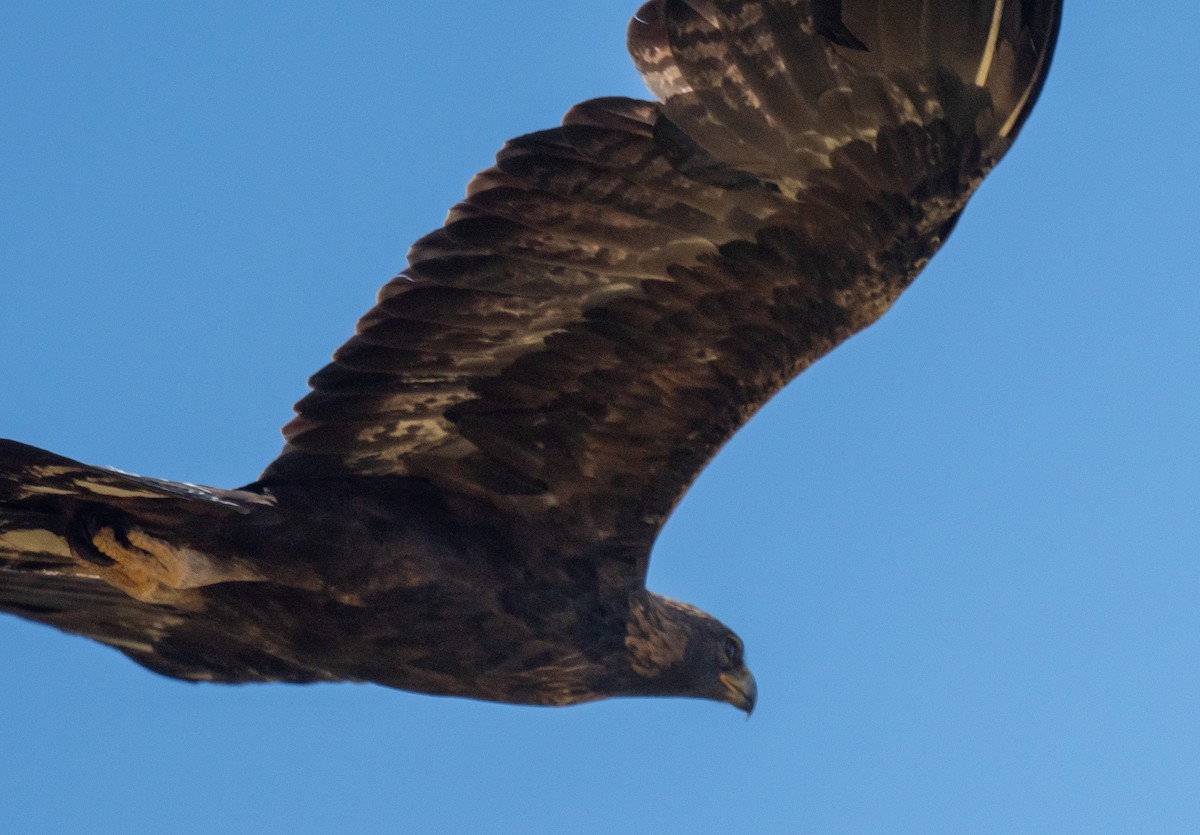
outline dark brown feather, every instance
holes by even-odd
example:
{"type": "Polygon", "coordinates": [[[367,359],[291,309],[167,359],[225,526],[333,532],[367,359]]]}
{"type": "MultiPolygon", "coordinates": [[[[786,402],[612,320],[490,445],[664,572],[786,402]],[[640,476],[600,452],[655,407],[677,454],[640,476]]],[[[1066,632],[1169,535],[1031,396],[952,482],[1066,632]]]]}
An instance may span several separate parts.
{"type": "Polygon", "coordinates": [[[1055,3],[1041,3],[1033,16],[1004,5],[990,52],[995,3],[881,2],[755,2],[656,0],[643,6],[629,28],[630,53],[662,104],[603,98],[574,107],[562,127],[513,140],[499,153],[496,167],[478,174],[443,228],[414,244],[408,270],[382,290],[379,303],[298,406],[283,455],[264,472],[264,482],[334,474],[414,475],[488,501],[568,551],[608,537],[647,550],[659,526],[706,460],[764,401],[804,367],[882,313],[935,251],[976,185],[1012,142],[1013,109],[1040,80],[1057,15],[1055,3]],[[977,87],[984,54],[999,69],[977,87]]]}

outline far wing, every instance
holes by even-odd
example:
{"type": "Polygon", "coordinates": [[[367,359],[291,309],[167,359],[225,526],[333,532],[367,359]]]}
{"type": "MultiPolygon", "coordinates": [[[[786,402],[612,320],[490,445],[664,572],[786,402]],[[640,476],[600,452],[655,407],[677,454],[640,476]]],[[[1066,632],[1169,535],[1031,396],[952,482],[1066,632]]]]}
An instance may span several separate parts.
{"type": "Polygon", "coordinates": [[[519,522],[531,548],[624,554],[639,571],[657,529],[706,461],[780,387],[823,354],[882,314],[941,244],[975,187],[1009,147],[1045,76],[1061,10],[1058,0],[747,0],[653,0],[630,24],[630,53],[661,104],[621,99],[589,100],[570,111],[561,127],[509,141],[493,167],[477,175],[444,227],[414,244],[408,269],[385,287],[353,337],[316,376],[285,432],[288,444],[262,480],[409,474],[490,501],[519,522]]]}
{"type": "Polygon", "coordinates": [[[103,581],[90,563],[71,555],[68,527],[76,509],[86,506],[104,506],[155,517],[169,526],[173,518],[182,530],[188,525],[211,525],[228,516],[245,514],[252,505],[269,504],[271,499],[244,492],[220,490],[147,478],[83,464],[21,443],[0,439],[0,613],[12,614],[91,638],[120,650],[135,661],[159,673],[185,679],[217,681],[310,680],[316,675],[279,661],[269,650],[232,639],[219,617],[170,605],[142,602],[103,581]]]}

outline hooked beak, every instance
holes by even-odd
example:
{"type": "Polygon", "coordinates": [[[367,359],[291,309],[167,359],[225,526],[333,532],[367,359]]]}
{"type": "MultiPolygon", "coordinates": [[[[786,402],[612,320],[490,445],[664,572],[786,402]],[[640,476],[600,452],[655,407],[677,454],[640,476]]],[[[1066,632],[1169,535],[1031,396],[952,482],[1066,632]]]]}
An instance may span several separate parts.
{"type": "Polygon", "coordinates": [[[739,670],[719,674],[719,678],[724,688],[721,699],[746,712],[747,719],[752,714],[757,698],[757,687],[755,679],[747,667],[743,665],[739,670]]]}

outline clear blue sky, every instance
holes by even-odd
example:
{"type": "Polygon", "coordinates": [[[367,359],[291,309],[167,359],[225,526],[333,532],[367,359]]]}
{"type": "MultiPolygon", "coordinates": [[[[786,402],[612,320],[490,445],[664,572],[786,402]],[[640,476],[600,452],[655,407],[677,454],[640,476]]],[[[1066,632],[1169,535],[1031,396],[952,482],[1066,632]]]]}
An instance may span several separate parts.
{"type": "MultiPolygon", "coordinates": [[[[516,708],[426,697],[363,686],[192,686],[156,677],[97,644],[0,617],[0,818],[9,832],[419,831],[556,832],[1176,832],[1200,830],[1200,277],[1197,271],[1200,13],[1192,2],[1070,1],[1053,75],[1021,141],[981,191],[946,249],[882,322],[834,352],[780,395],[717,457],[671,520],[655,550],[650,586],[713,611],[742,634],[761,687],[761,705],[749,723],[725,705],[629,699],[564,710],[516,708]]],[[[643,95],[623,50],[623,28],[635,2],[467,0],[459,3],[5,2],[0,11],[0,435],[144,474],[232,487],[252,479],[277,452],[290,408],[419,235],[435,227],[507,136],[553,125],[574,101],[601,94],[643,95]]]]}

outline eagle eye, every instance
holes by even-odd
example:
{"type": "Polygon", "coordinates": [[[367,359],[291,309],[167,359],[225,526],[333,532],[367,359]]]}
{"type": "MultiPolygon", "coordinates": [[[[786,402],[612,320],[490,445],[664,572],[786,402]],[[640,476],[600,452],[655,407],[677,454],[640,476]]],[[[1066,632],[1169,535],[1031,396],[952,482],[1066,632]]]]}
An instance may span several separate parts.
{"type": "Polygon", "coordinates": [[[737,638],[731,635],[726,637],[723,646],[723,653],[726,661],[729,666],[739,666],[742,661],[742,644],[737,638]]]}

